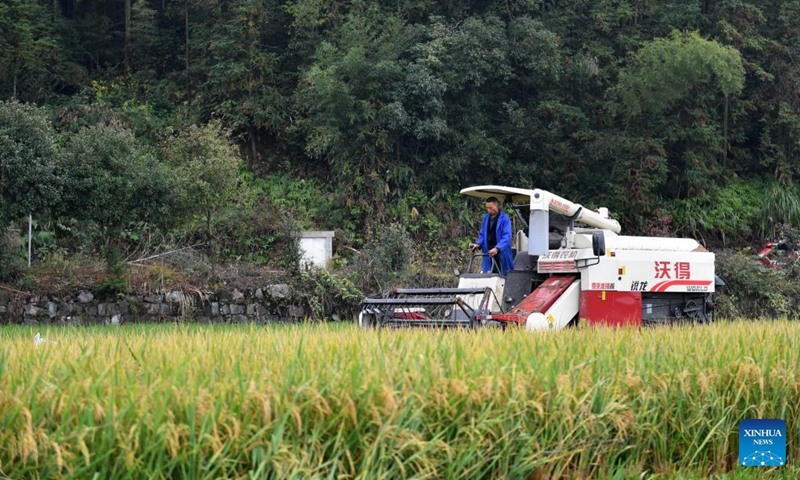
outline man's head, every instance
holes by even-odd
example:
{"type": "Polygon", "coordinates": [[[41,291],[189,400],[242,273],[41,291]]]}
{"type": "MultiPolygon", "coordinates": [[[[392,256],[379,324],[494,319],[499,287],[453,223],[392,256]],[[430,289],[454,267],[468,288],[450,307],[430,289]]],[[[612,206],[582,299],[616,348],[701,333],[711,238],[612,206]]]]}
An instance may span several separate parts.
{"type": "Polygon", "coordinates": [[[485,205],[487,213],[489,213],[491,217],[495,217],[498,213],[500,208],[500,204],[499,200],[495,197],[490,197],[486,199],[485,205]]]}

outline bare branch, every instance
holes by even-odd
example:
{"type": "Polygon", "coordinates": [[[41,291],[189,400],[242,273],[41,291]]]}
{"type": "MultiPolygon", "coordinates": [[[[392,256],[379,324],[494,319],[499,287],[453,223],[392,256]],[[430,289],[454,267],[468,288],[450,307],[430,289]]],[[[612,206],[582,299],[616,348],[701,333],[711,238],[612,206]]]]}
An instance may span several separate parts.
{"type": "Polygon", "coordinates": [[[198,244],[192,245],[169,251],[154,255],[148,257],[142,258],[128,262],[127,263],[131,264],[135,264],[139,263],[156,258],[176,253],[180,251],[197,247],[206,245],[203,242],[198,244]]]}

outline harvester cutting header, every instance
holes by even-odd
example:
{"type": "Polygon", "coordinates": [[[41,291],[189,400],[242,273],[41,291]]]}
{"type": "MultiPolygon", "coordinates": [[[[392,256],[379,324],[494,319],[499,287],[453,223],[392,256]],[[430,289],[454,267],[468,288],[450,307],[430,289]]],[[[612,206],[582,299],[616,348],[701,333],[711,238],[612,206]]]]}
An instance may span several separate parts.
{"type": "Polygon", "coordinates": [[[517,218],[524,228],[515,235],[514,265],[505,276],[497,273],[461,273],[457,288],[434,289],[430,288],[396,289],[379,298],[371,297],[364,300],[358,323],[365,328],[400,326],[474,327],[485,326],[523,326],[529,330],[560,329],[578,322],[622,326],[691,320],[705,322],[712,320],[712,296],[716,286],[723,284],[714,271],[714,256],[693,239],[629,236],[620,235],[621,228],[604,207],[594,211],[547,191],[498,186],[479,186],[462,189],[461,194],[486,199],[494,196],[513,206],[517,218]]]}

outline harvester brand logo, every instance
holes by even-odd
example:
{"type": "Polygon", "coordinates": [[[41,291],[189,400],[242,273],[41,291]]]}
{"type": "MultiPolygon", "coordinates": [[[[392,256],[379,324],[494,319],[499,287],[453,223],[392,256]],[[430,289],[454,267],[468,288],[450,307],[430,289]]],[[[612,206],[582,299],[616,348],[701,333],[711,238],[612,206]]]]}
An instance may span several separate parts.
{"type": "Polygon", "coordinates": [[[739,461],[742,466],[753,466],[768,467],[783,466],[786,461],[786,426],[785,421],[776,419],[748,419],[741,422],[739,426],[739,461]]]}
{"type": "Polygon", "coordinates": [[[691,279],[691,266],[690,262],[680,262],[654,261],[655,274],[654,278],[659,279],[670,279],[687,280],[691,279]]]}

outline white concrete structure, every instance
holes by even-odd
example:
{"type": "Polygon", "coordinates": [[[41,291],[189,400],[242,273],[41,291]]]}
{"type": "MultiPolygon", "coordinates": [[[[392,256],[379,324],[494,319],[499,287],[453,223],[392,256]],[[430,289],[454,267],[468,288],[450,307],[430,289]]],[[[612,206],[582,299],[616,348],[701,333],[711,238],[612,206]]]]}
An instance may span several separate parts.
{"type": "Polygon", "coordinates": [[[332,256],[332,240],[334,236],[334,231],[301,231],[300,246],[302,257],[300,261],[301,266],[309,265],[319,268],[326,268],[328,263],[332,256]]]}

